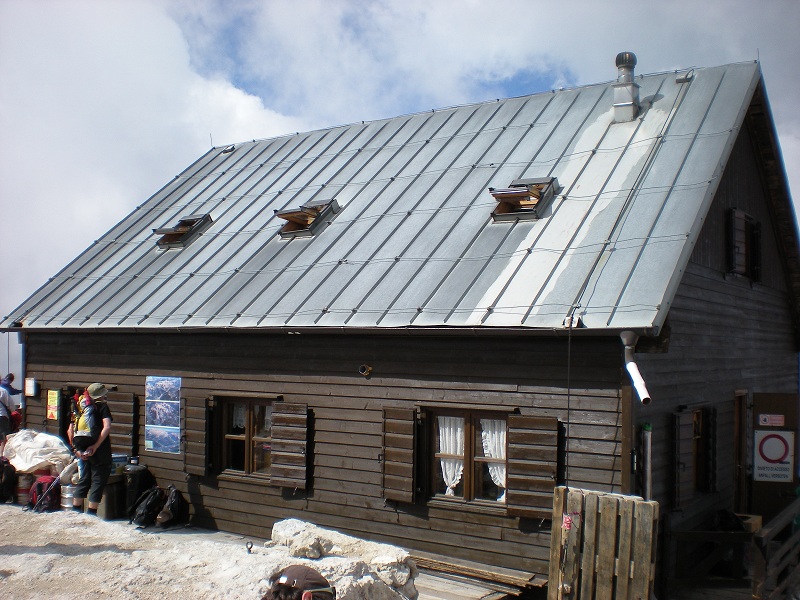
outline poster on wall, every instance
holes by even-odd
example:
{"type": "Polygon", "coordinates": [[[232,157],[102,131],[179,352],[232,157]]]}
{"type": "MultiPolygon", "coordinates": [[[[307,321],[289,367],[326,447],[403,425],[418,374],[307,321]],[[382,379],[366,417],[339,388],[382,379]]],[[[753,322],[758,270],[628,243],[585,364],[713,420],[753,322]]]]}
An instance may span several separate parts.
{"type": "Polygon", "coordinates": [[[181,378],[177,377],[147,376],[145,386],[145,449],[149,451],[176,454],[180,453],[180,441],[181,437],[180,422],[180,400],[181,378]]]}
{"type": "Polygon", "coordinates": [[[58,420],[58,409],[60,398],[60,390],[48,390],[47,401],[47,414],[46,418],[49,420],[58,420]]]}
{"type": "Polygon", "coordinates": [[[754,434],[754,481],[792,482],[794,477],[794,456],[795,440],[793,431],[767,430],[756,430],[754,434]]]}

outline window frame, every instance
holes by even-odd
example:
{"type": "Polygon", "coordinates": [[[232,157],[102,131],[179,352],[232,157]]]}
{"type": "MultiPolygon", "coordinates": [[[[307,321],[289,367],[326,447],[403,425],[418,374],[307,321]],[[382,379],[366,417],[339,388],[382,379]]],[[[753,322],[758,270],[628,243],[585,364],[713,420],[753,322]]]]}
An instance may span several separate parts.
{"type": "Polygon", "coordinates": [[[222,400],[221,463],[221,474],[229,474],[241,476],[261,478],[269,478],[271,474],[272,462],[272,433],[274,400],[262,398],[251,398],[229,397],[222,400]],[[270,436],[255,436],[255,410],[259,407],[268,407],[270,415],[270,436]],[[243,433],[233,433],[226,430],[232,419],[231,412],[237,404],[245,404],[245,424],[243,433]],[[265,470],[256,470],[254,444],[268,442],[270,447],[269,458],[269,464],[265,470]],[[237,469],[231,466],[232,458],[231,443],[239,441],[244,442],[243,469],[237,469]]]}
{"type": "MultiPolygon", "coordinates": [[[[429,436],[432,441],[430,451],[426,459],[428,463],[429,477],[428,483],[429,501],[456,502],[462,504],[505,508],[506,503],[479,497],[477,489],[477,480],[476,469],[479,464],[502,463],[507,473],[508,465],[508,430],[507,413],[482,410],[454,409],[439,408],[429,410],[429,436]],[[439,416],[462,418],[464,425],[464,455],[445,454],[438,451],[436,434],[439,416]],[[501,420],[505,424],[505,438],[504,459],[493,459],[479,455],[482,449],[478,447],[477,437],[480,433],[480,423],[482,419],[501,420]],[[463,463],[460,483],[463,491],[461,495],[449,496],[437,491],[441,469],[439,459],[448,458],[461,458],[463,463]]],[[[503,489],[507,491],[507,481],[503,489]]]]}
{"type": "Polygon", "coordinates": [[[481,406],[452,403],[419,403],[412,407],[386,407],[383,411],[382,487],[385,500],[392,503],[426,505],[530,519],[548,520],[552,518],[553,504],[553,492],[556,486],[564,482],[565,436],[564,424],[556,417],[520,414],[520,409],[512,406],[494,406],[481,410],[481,406]],[[430,435],[432,415],[435,411],[466,409],[485,415],[503,414],[506,422],[506,502],[498,507],[493,501],[471,502],[440,500],[431,494],[432,439],[430,435]]]}
{"type": "Polygon", "coordinates": [[[745,212],[736,208],[730,208],[727,214],[727,234],[726,238],[727,250],[727,261],[726,270],[729,275],[745,277],[754,282],[760,282],[762,273],[761,262],[761,223],[745,212]]]}

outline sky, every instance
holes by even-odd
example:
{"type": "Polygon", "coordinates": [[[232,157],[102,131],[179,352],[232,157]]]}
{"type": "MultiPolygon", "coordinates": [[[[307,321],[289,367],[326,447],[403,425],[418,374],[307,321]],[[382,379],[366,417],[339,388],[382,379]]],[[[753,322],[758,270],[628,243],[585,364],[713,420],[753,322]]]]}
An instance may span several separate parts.
{"type": "MultiPolygon", "coordinates": [[[[4,273],[0,294],[0,317],[4,317],[102,235],[211,147],[469,103],[615,80],[615,54],[632,50],[638,57],[637,74],[758,60],[761,65],[794,200],[800,201],[800,90],[800,3],[796,0],[666,0],[659,3],[583,0],[0,0],[0,260],[4,273]]],[[[20,373],[18,336],[0,332],[0,371],[20,373]]]]}

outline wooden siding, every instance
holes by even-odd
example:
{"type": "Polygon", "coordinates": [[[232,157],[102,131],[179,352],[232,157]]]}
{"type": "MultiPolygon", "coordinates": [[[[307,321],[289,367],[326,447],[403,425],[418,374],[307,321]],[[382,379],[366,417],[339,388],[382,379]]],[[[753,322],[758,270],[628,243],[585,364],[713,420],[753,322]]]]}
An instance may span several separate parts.
{"type": "Polygon", "coordinates": [[[745,128],[738,139],[668,317],[670,336],[668,351],[661,353],[637,354],[637,362],[654,400],[648,407],[637,407],[635,419],[638,424],[649,422],[653,427],[653,495],[662,506],[662,514],[670,514],[671,522],[684,528],[700,521],[717,509],[732,509],[735,480],[735,398],[737,393],[775,392],[798,393],[798,360],[794,317],[781,247],[775,234],[776,229],[749,134],[745,128]],[[673,414],[683,408],[701,406],[716,409],[716,453],[716,493],[695,493],[678,512],[671,513],[675,508],[673,414]],[[760,282],[752,282],[748,278],[726,274],[725,215],[730,208],[741,209],[761,223],[762,274],[760,282]]]}
{"type": "MultiPolygon", "coordinates": [[[[150,467],[161,484],[175,483],[192,501],[195,521],[200,525],[268,537],[271,525],[282,518],[299,518],[356,535],[427,552],[532,572],[547,573],[550,531],[547,522],[511,516],[503,509],[482,510],[466,505],[458,507],[437,503],[385,504],[383,451],[385,411],[460,405],[512,409],[521,417],[560,422],[570,440],[566,474],[568,485],[619,493],[622,467],[630,463],[621,456],[620,387],[622,348],[618,339],[552,337],[438,337],[335,335],[271,335],[227,332],[216,335],[209,333],[152,334],[143,332],[134,334],[29,334],[27,374],[40,380],[43,392],[66,381],[102,381],[143,398],[146,375],[181,376],[185,441],[182,455],[159,454],[139,448],[140,461],[150,467]],[[206,400],[221,395],[281,397],[288,403],[307,406],[313,417],[313,475],[310,490],[284,488],[244,477],[206,475],[204,455],[206,400]],[[374,367],[368,379],[357,372],[364,362],[374,367]],[[568,347],[571,351],[570,378],[566,369],[568,347]]],[[[43,418],[44,401],[29,401],[31,423],[43,418]]],[[[145,416],[139,406],[140,439],[145,416]]]]}

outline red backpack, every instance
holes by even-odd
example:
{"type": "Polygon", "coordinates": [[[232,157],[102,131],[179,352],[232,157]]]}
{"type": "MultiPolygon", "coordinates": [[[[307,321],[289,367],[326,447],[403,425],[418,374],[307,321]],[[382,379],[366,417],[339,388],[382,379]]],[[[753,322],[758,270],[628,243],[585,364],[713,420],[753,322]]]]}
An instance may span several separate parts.
{"type": "Polygon", "coordinates": [[[61,497],[60,483],[56,477],[51,475],[43,475],[38,477],[30,489],[28,507],[36,512],[49,512],[59,510],[61,497]]]}
{"type": "Polygon", "coordinates": [[[22,423],[22,413],[18,410],[13,410],[10,415],[10,421],[11,433],[15,433],[19,431],[22,423]]]}

